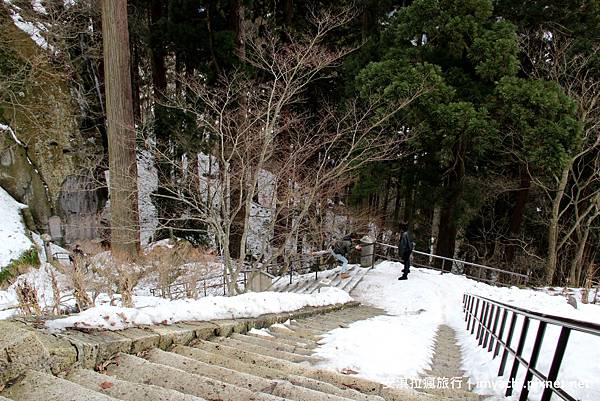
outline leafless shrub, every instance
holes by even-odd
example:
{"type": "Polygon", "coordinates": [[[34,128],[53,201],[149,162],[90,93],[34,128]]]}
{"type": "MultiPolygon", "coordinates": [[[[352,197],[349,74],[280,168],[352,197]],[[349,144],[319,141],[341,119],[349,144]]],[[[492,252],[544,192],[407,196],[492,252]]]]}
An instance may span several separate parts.
{"type": "Polygon", "coordinates": [[[52,314],[57,315],[61,314],[61,299],[62,295],[60,287],[54,270],[50,268],[49,273],[51,278],[51,282],[53,297],[52,314]]]}
{"type": "Polygon", "coordinates": [[[599,271],[600,271],[600,267],[594,264],[590,264],[590,265],[587,271],[581,296],[582,297],[581,302],[585,304],[589,303],[589,297],[593,287],[596,286],[596,289],[593,301],[592,303],[596,303],[598,295],[598,289],[600,286],[600,282],[597,280],[595,280],[599,271]]]}
{"type": "Polygon", "coordinates": [[[148,270],[148,276],[155,277],[156,286],[164,297],[172,298],[183,294],[171,294],[171,287],[176,284],[182,287],[185,295],[189,298],[197,298],[198,294],[196,286],[197,282],[202,278],[210,274],[218,264],[218,261],[212,252],[201,248],[192,246],[188,241],[180,240],[168,246],[155,247],[143,257],[143,262],[148,270]]]}
{"type": "Polygon", "coordinates": [[[39,304],[38,297],[37,289],[32,285],[26,281],[22,281],[24,282],[17,284],[16,288],[16,292],[18,301],[18,305],[19,309],[23,315],[27,316],[36,315],[42,315],[42,310],[39,304]]]}

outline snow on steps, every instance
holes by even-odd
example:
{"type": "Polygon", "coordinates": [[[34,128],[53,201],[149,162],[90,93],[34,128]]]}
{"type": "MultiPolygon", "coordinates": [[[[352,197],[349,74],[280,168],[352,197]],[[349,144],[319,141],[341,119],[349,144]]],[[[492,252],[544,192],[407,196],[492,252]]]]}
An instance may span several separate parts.
{"type": "Polygon", "coordinates": [[[15,401],[49,400],[100,401],[122,400],[127,401],[191,401],[212,400],[235,401],[277,401],[282,400],[309,401],[435,401],[473,400],[470,398],[452,398],[447,394],[430,394],[390,388],[378,383],[355,376],[317,368],[313,365],[319,360],[309,354],[324,333],[334,328],[345,327],[353,322],[383,314],[382,310],[365,306],[337,309],[318,316],[305,315],[284,324],[274,324],[262,332],[248,331],[249,325],[224,333],[226,337],[197,335],[194,340],[162,343],[163,348],[136,349],[137,356],[120,351],[110,364],[103,363],[105,369],[102,374],[88,369],[74,369],[63,379],[44,373],[28,370],[20,381],[6,389],[1,395],[15,401]]]}
{"type": "Polygon", "coordinates": [[[317,280],[314,273],[308,273],[303,275],[295,276],[293,282],[289,284],[289,277],[282,277],[275,285],[273,289],[279,292],[312,293],[318,292],[321,287],[329,286],[339,288],[349,293],[355,288],[370,270],[370,268],[363,268],[355,266],[349,271],[350,277],[346,279],[341,279],[339,268],[318,272],[317,280]]]}

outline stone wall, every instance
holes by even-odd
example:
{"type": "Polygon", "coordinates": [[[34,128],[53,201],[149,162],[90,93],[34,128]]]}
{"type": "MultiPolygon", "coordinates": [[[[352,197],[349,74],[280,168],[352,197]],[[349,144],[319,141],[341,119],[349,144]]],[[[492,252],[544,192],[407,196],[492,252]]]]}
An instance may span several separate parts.
{"type": "Polygon", "coordinates": [[[84,137],[79,130],[79,107],[74,100],[69,85],[69,74],[51,61],[48,55],[26,34],[17,28],[0,4],[0,36],[6,40],[1,46],[7,46],[18,62],[23,62],[28,72],[26,78],[11,87],[12,92],[0,97],[0,122],[6,123],[12,130],[12,135],[0,129],[0,185],[17,200],[29,206],[38,231],[44,232],[48,231],[48,219],[57,214],[64,224],[63,231],[67,240],[94,238],[98,236],[99,214],[106,201],[105,191],[97,190],[100,186],[93,178],[97,165],[103,158],[103,148],[99,137],[89,136],[84,137]]]}

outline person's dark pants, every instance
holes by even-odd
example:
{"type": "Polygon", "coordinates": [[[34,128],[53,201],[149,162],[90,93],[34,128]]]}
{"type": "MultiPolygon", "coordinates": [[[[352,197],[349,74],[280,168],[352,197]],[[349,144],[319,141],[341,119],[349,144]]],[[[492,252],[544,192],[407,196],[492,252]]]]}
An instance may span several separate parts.
{"type": "Polygon", "coordinates": [[[410,253],[405,253],[402,258],[404,267],[403,270],[403,275],[406,276],[409,274],[410,270],[410,253]]]}

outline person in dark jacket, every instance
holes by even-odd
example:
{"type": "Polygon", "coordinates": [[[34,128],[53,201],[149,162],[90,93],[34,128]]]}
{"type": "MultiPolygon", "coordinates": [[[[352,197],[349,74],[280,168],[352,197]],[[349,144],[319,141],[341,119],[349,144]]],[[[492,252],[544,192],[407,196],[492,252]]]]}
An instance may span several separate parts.
{"type": "Polygon", "coordinates": [[[348,261],[347,256],[352,248],[352,244],[353,238],[352,234],[344,236],[341,240],[335,241],[332,245],[331,254],[340,262],[342,263],[341,268],[340,277],[343,279],[349,278],[351,276],[347,273],[348,269],[348,261]]]}
{"type": "Polygon", "coordinates": [[[397,279],[399,280],[407,280],[410,269],[410,258],[413,248],[413,244],[411,236],[408,230],[408,222],[402,222],[399,227],[400,229],[400,239],[398,247],[398,254],[402,261],[404,266],[403,271],[403,275],[397,279]]]}

